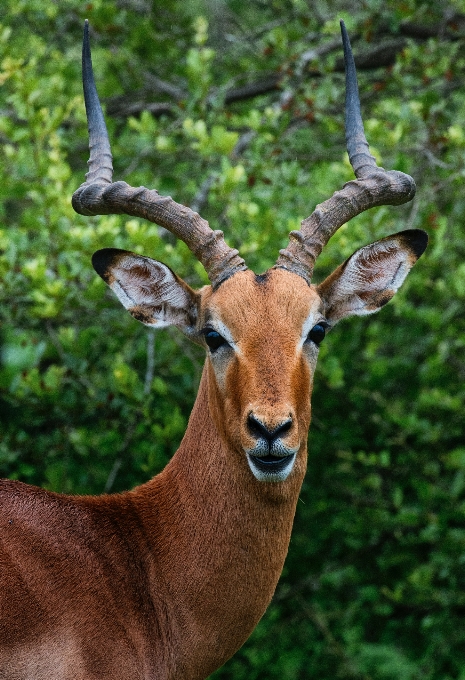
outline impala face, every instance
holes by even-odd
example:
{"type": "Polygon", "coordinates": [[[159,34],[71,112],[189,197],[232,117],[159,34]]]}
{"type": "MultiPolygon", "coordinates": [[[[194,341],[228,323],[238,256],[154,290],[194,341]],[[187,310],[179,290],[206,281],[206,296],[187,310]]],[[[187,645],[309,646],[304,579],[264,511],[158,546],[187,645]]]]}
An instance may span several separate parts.
{"type": "Polygon", "coordinates": [[[319,344],[323,338],[328,324],[321,310],[322,303],[314,288],[299,277],[284,270],[274,269],[259,277],[249,271],[240,272],[225,282],[213,293],[210,287],[203,300],[200,324],[200,336],[205,344],[215,383],[211,388],[217,392],[217,420],[234,447],[244,454],[253,475],[258,481],[283,482],[292,472],[298,451],[305,448],[310,420],[310,397],[319,344]]]}

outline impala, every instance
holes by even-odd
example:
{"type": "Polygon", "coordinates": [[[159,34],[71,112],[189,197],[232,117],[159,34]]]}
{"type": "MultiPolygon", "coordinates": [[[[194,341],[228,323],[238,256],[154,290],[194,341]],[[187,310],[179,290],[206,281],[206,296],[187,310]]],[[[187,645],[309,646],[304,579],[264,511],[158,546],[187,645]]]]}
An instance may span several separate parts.
{"type": "Polygon", "coordinates": [[[346,133],[348,154],[356,176],[304,220],[270,270],[258,276],[248,269],[237,251],[227,246],[220,231],[213,231],[198,214],[155,191],[112,181],[112,158],[106,129],[94,82],[86,22],[83,51],[83,79],[90,140],[89,173],[73,197],[74,210],[86,216],[118,213],[147,218],[181,238],[205,267],[212,285],[194,291],[163,263],[130,252],[108,248],[95,253],[92,264],[133,317],[152,328],[173,325],[206,350],[206,361],[192,415],[179,449],[164,470],[147,483],[123,494],[83,497],[61,495],[6,479],[0,485],[0,678],[46,680],[201,680],[221,665],[245,642],[271,600],[286,557],[298,495],[306,469],[307,437],[311,414],[310,399],[319,343],[341,318],[374,313],[391,299],[426,246],[426,234],[418,230],[403,231],[361,248],[319,285],[311,283],[315,260],[334,232],[354,216],[376,205],[404,203],[412,198],[416,189],[412,178],[400,172],[382,170],[370,155],[362,124],[354,63],[345,27],[341,24],[346,68],[346,133]]]}

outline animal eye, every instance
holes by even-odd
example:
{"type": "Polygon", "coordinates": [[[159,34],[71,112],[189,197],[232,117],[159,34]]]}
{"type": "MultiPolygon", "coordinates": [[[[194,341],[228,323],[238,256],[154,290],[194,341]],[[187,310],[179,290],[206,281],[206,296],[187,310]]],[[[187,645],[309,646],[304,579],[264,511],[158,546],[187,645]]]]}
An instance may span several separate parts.
{"type": "Polygon", "coordinates": [[[205,340],[210,350],[213,352],[223,345],[227,344],[227,341],[217,332],[213,330],[208,330],[205,334],[205,340]]]}
{"type": "Polygon", "coordinates": [[[310,331],[307,337],[307,341],[312,341],[314,344],[319,345],[325,337],[326,330],[328,325],[320,323],[314,326],[310,331]]]}

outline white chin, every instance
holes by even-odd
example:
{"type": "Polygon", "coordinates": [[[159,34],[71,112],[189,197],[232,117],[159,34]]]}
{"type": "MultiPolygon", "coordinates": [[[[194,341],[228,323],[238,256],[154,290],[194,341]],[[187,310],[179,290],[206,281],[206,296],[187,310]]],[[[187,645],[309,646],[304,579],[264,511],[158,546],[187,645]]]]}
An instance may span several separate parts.
{"type": "MultiPolygon", "coordinates": [[[[276,462],[271,462],[246,453],[249,466],[253,474],[258,481],[269,482],[281,482],[287,479],[293,468],[296,456],[296,453],[282,458],[276,458],[276,462]]],[[[266,456],[267,460],[272,457],[266,456]]]]}

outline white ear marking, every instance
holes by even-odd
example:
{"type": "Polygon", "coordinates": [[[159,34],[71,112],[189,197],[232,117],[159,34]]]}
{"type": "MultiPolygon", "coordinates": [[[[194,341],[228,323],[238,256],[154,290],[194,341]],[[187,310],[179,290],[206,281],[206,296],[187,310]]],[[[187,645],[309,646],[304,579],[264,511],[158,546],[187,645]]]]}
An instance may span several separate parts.
{"type": "Polygon", "coordinates": [[[120,301],[123,306],[127,309],[133,305],[134,301],[127,295],[124,289],[116,279],[110,284],[110,287],[116,295],[120,301]]]}

